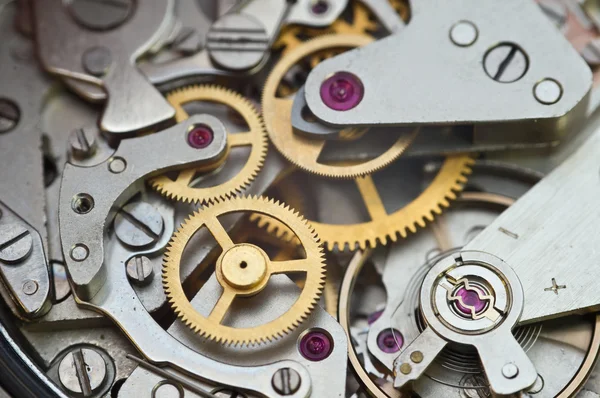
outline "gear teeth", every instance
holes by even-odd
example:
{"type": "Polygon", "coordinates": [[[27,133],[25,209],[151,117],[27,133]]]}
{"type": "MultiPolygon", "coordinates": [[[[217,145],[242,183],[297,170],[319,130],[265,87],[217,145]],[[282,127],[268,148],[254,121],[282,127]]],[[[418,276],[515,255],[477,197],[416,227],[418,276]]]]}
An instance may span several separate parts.
{"type": "MultiPolygon", "coordinates": [[[[204,101],[221,103],[229,106],[241,115],[249,126],[249,130],[252,135],[251,151],[250,156],[245,164],[238,174],[224,183],[213,187],[205,188],[190,188],[187,181],[174,181],[165,176],[156,177],[148,181],[151,187],[169,199],[186,203],[215,204],[233,198],[243,193],[255,179],[264,164],[268,148],[268,140],[265,126],[261,116],[254,105],[240,94],[226,88],[215,85],[194,85],[174,90],[167,95],[167,99],[176,110],[176,117],[178,122],[187,118],[187,114],[183,109],[183,104],[194,101],[204,101]]],[[[227,155],[216,163],[224,161],[227,155]]]]}
{"type": "MultiPolygon", "coordinates": [[[[407,213],[407,208],[401,209],[380,220],[374,220],[368,223],[340,226],[313,222],[312,226],[318,233],[328,251],[338,250],[343,251],[347,249],[351,251],[358,249],[362,250],[388,244],[389,241],[396,242],[399,237],[403,239],[431,222],[446,209],[462,190],[471,172],[471,166],[475,163],[475,159],[465,155],[448,157],[431,185],[418,197],[411,204],[411,213],[407,213]],[[396,218],[400,220],[410,219],[412,214],[412,221],[403,221],[393,222],[396,218]],[[386,227],[379,227],[380,223],[386,225],[392,225],[393,229],[386,227]]],[[[279,232],[278,226],[273,224],[268,218],[257,215],[255,219],[259,226],[266,229],[270,233],[275,233],[275,236],[285,236],[285,232],[279,232]]]]}
{"type": "Polygon", "coordinates": [[[226,345],[256,345],[270,342],[280,338],[291,332],[305,320],[315,308],[324,289],[326,274],[325,254],[318,242],[316,231],[299,213],[288,206],[273,199],[254,196],[248,197],[236,197],[224,202],[209,205],[196,211],[184,220],[169,242],[164,256],[162,273],[164,290],[170,304],[178,318],[201,337],[226,345]],[[298,299],[289,311],[276,320],[265,325],[252,328],[238,329],[212,322],[195,311],[185,296],[179,278],[179,262],[188,241],[204,224],[204,219],[239,211],[251,212],[264,211],[283,223],[298,235],[305,249],[308,259],[314,258],[315,263],[320,263],[317,267],[308,269],[305,285],[298,299]]]}

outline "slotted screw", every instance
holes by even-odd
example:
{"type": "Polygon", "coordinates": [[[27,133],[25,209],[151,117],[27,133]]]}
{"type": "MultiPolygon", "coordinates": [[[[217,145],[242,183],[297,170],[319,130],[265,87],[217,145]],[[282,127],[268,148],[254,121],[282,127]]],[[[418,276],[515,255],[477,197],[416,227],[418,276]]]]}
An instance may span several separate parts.
{"type": "Polygon", "coordinates": [[[18,123],[20,119],[20,112],[18,107],[13,101],[6,99],[0,99],[0,133],[5,133],[11,131],[18,123]]]}
{"type": "Polygon", "coordinates": [[[96,132],[91,128],[80,128],[72,131],[69,138],[69,144],[71,153],[75,158],[80,159],[84,159],[89,157],[93,155],[97,149],[96,132]]]}
{"type": "Polygon", "coordinates": [[[274,389],[279,395],[283,396],[287,396],[295,394],[299,389],[301,385],[301,378],[297,371],[293,369],[289,368],[282,368],[277,371],[274,375],[272,379],[272,385],[274,389]]]}
{"type": "Polygon", "coordinates": [[[489,77],[498,82],[505,83],[510,83],[518,80],[524,76],[528,69],[529,61],[525,52],[516,44],[507,42],[500,44],[486,52],[483,62],[485,70],[489,77]]]}
{"type": "Polygon", "coordinates": [[[138,285],[146,285],[150,283],[153,277],[153,269],[152,264],[149,258],[145,256],[135,256],[128,261],[126,265],[126,271],[128,276],[131,281],[138,285]]]}
{"type": "Polygon", "coordinates": [[[22,261],[31,253],[33,246],[33,239],[28,229],[18,224],[8,224],[0,226],[0,261],[10,264],[14,264],[22,261]]]}
{"type": "Polygon", "coordinates": [[[63,386],[68,392],[76,394],[81,394],[86,397],[90,396],[100,388],[106,378],[107,370],[107,366],[105,360],[99,353],[94,350],[86,348],[76,348],[67,354],[60,362],[58,372],[60,381],[63,386]]]}
{"type": "Polygon", "coordinates": [[[116,235],[121,242],[132,247],[138,248],[150,245],[156,242],[161,236],[163,229],[163,218],[156,208],[145,202],[135,202],[125,206],[120,210],[115,218],[114,228],[116,235]]]}

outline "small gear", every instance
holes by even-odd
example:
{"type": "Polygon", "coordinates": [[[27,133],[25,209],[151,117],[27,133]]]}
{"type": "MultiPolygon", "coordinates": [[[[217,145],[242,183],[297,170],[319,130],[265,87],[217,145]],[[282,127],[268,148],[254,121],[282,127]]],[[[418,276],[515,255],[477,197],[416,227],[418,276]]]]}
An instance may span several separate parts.
{"type": "Polygon", "coordinates": [[[253,181],[263,165],[268,146],[268,141],[262,119],[252,103],[240,95],[226,88],[211,85],[189,86],[168,94],[167,99],[176,111],[176,121],[181,122],[189,117],[183,106],[187,103],[195,101],[202,101],[223,104],[231,108],[241,116],[249,127],[248,132],[238,133],[228,133],[227,140],[228,147],[226,153],[219,163],[200,169],[196,168],[181,170],[174,180],[165,175],[150,179],[151,186],[163,194],[170,198],[187,202],[211,203],[229,198],[241,192],[253,181]],[[243,168],[231,179],[221,184],[211,187],[191,187],[194,177],[197,173],[211,171],[217,168],[226,161],[232,147],[250,146],[250,154],[243,168]]]}
{"type": "Polygon", "coordinates": [[[174,234],[166,250],[163,265],[163,285],[170,304],[179,318],[199,335],[224,344],[253,344],[270,341],[292,331],[310,314],[319,299],[325,284],[325,267],[324,254],[319,244],[317,235],[305,220],[290,208],[272,200],[254,197],[238,197],[208,206],[191,215],[174,234]],[[216,277],[223,290],[221,296],[208,316],[204,316],[195,310],[187,298],[181,284],[180,275],[180,262],[185,248],[192,236],[202,227],[206,227],[223,250],[216,263],[216,277]],[[221,324],[235,297],[248,297],[258,294],[266,287],[271,275],[300,272],[306,275],[304,286],[297,300],[287,312],[267,324],[246,328],[235,328],[221,324]],[[216,217],[236,212],[245,212],[258,213],[272,217],[280,221],[296,234],[305,252],[305,258],[300,260],[273,261],[257,246],[247,243],[235,243],[216,217]]]}
{"type": "MultiPolygon", "coordinates": [[[[415,233],[418,227],[425,227],[426,222],[433,221],[436,214],[441,214],[442,210],[450,205],[450,200],[456,199],[456,193],[462,191],[464,185],[467,181],[467,175],[471,173],[471,165],[475,162],[472,157],[465,155],[456,155],[446,158],[434,179],[424,191],[407,205],[390,214],[386,212],[379,194],[371,176],[360,177],[355,180],[361,196],[371,218],[368,222],[353,224],[328,224],[310,221],[312,225],[329,250],[339,249],[343,250],[347,245],[350,250],[357,248],[363,249],[376,247],[378,242],[383,245],[387,244],[389,240],[395,242],[399,236],[405,238],[410,233],[415,233]]],[[[290,241],[293,237],[289,229],[278,223],[271,223],[269,218],[253,214],[252,219],[269,232],[286,241],[290,241]]],[[[284,179],[280,184],[286,184],[284,179]]]]}
{"type": "Polygon", "coordinates": [[[286,159],[299,168],[314,174],[332,178],[351,178],[366,175],[387,166],[401,155],[414,138],[416,133],[401,135],[384,153],[373,159],[356,164],[348,165],[332,165],[319,162],[319,157],[326,143],[326,139],[310,138],[294,133],[291,121],[291,112],[294,98],[281,98],[277,96],[277,90],[286,73],[295,65],[306,57],[327,50],[343,48],[349,49],[365,45],[373,41],[372,37],[361,35],[329,35],[320,37],[304,43],[284,57],[275,65],[264,86],[262,104],[264,118],[267,131],[273,144],[286,159]]]}

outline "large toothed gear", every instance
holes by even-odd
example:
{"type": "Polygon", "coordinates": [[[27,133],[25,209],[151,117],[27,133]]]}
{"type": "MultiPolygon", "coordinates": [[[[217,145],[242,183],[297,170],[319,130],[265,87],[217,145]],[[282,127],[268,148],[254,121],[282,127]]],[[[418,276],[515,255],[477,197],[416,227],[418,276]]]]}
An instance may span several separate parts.
{"type": "Polygon", "coordinates": [[[334,49],[350,49],[368,44],[373,41],[372,37],[361,35],[328,35],[311,40],[299,46],[281,59],[274,67],[264,86],[262,104],[264,121],[271,141],[280,153],[289,161],[300,169],[321,176],[332,178],[348,179],[366,175],[385,167],[398,158],[415,138],[416,132],[401,135],[389,148],[376,158],[353,164],[328,164],[320,162],[319,158],[327,140],[318,138],[311,138],[295,133],[291,121],[293,98],[282,98],[277,96],[278,87],[289,70],[304,59],[310,56],[334,49]]]}
{"type": "Polygon", "coordinates": [[[174,234],[165,253],[163,267],[163,284],[169,302],[177,315],[184,323],[201,336],[225,344],[255,344],[269,341],[281,337],[295,329],[311,312],[317,304],[323,290],[326,278],[324,255],[315,231],[298,213],[280,203],[263,198],[247,197],[238,197],[205,207],[188,218],[174,234]],[[184,292],[180,278],[180,263],[187,244],[194,234],[203,227],[208,229],[223,250],[217,261],[215,271],[216,277],[223,290],[221,296],[208,316],[204,316],[194,309],[184,292]],[[222,324],[224,318],[235,297],[247,297],[259,294],[266,286],[272,274],[305,273],[304,286],[296,301],[286,313],[266,324],[247,328],[236,328],[222,324]],[[305,258],[298,260],[272,261],[262,249],[249,243],[235,243],[220,223],[217,217],[236,212],[258,213],[272,217],[281,222],[296,235],[305,252],[305,258]]]}
{"type": "MultiPolygon", "coordinates": [[[[352,250],[357,248],[364,249],[397,241],[398,237],[405,238],[411,233],[416,232],[419,227],[425,227],[426,223],[431,221],[446,208],[450,206],[450,201],[456,199],[456,194],[462,190],[471,171],[471,165],[475,162],[472,157],[465,155],[457,155],[446,158],[434,179],[418,196],[405,206],[391,213],[387,213],[371,176],[359,177],[355,181],[363,202],[371,218],[368,222],[353,224],[328,224],[310,221],[328,250],[348,248],[352,250]]],[[[251,218],[268,231],[287,241],[291,241],[291,235],[289,229],[279,223],[274,223],[267,217],[256,215],[251,218]]]]}
{"type": "Polygon", "coordinates": [[[193,168],[180,171],[174,180],[166,175],[156,177],[150,180],[150,185],[163,194],[172,199],[193,203],[197,202],[205,204],[223,200],[234,196],[242,192],[253,181],[263,165],[268,147],[268,140],[262,119],[252,103],[240,95],[228,89],[212,85],[200,85],[180,89],[168,94],[167,99],[176,111],[176,118],[178,122],[187,119],[188,115],[184,108],[185,104],[196,101],[210,102],[226,105],[239,114],[249,127],[247,132],[227,133],[227,151],[219,163],[201,169],[193,168]],[[219,167],[222,163],[226,162],[231,149],[237,147],[250,147],[250,154],[245,164],[234,177],[223,183],[212,187],[197,187],[191,186],[196,174],[211,171],[219,167]]]}

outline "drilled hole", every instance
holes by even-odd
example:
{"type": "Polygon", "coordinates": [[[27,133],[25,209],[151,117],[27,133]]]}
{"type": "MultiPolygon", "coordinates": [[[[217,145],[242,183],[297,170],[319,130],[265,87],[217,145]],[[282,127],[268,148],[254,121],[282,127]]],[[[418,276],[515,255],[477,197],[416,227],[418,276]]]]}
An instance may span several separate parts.
{"type": "Polygon", "coordinates": [[[71,203],[73,211],[79,214],[85,214],[89,212],[94,208],[94,202],[93,197],[85,193],[81,193],[74,196],[71,203]]]}

